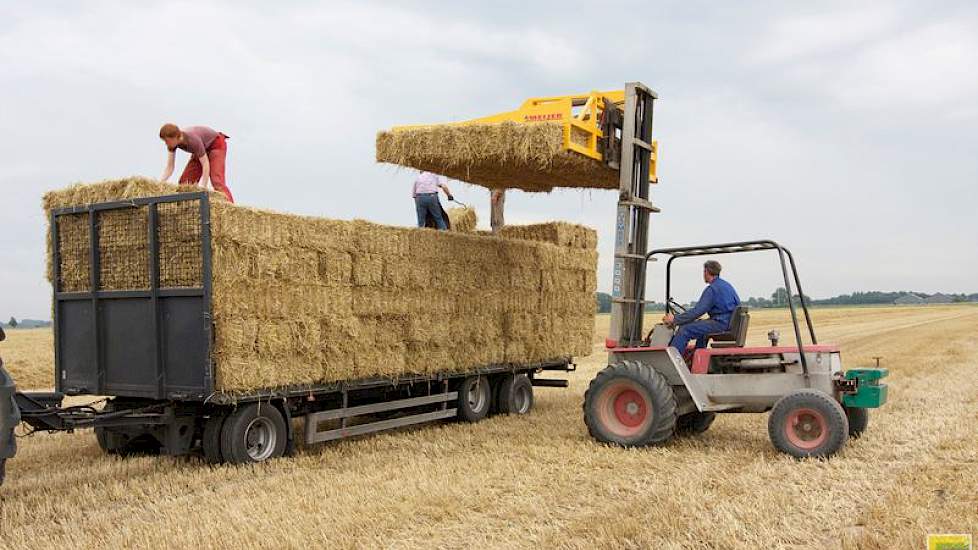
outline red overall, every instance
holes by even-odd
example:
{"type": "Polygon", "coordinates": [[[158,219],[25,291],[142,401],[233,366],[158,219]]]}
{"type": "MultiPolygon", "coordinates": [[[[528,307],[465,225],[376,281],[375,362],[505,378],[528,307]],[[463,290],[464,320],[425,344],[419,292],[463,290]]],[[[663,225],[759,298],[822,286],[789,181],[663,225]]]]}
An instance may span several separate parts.
{"type": "MultiPolygon", "coordinates": [[[[210,168],[209,178],[214,189],[224,194],[230,202],[234,202],[232,194],[225,181],[225,166],[227,150],[226,138],[224,134],[218,133],[207,151],[210,168]]],[[[192,156],[179,179],[179,184],[187,184],[194,185],[198,183],[202,175],[202,165],[198,159],[192,156]]]]}

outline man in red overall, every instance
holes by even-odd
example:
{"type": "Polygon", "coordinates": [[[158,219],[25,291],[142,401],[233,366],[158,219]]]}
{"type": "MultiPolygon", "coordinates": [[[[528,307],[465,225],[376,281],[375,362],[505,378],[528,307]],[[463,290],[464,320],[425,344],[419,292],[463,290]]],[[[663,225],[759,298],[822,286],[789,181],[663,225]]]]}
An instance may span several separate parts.
{"type": "Polygon", "coordinates": [[[227,150],[226,139],[229,137],[206,126],[193,126],[182,129],[173,124],[163,124],[160,130],[160,137],[165,143],[168,150],[168,155],[166,167],[160,179],[165,182],[173,174],[175,159],[175,150],[178,148],[192,154],[179,180],[180,184],[196,184],[206,189],[209,180],[215,190],[224,194],[231,203],[235,202],[225,180],[225,165],[227,150]]]}

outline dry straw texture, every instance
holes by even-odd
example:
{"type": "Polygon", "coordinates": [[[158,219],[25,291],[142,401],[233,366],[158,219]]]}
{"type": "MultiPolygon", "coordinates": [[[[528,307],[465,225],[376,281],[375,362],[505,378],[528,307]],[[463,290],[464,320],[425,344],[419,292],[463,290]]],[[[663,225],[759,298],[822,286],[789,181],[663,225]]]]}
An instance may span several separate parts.
{"type": "Polygon", "coordinates": [[[475,230],[478,222],[478,218],[475,209],[471,207],[457,207],[446,210],[449,218],[451,231],[470,232],[475,230]]]}
{"type": "MultiPolygon", "coordinates": [[[[464,545],[485,548],[789,549],[896,550],[925,548],[926,533],[972,533],[978,541],[978,447],[976,305],[817,309],[813,311],[820,341],[840,343],[847,368],[872,364],[877,355],[890,370],[890,402],[872,414],[868,431],[830,461],[794,460],[776,452],[767,437],[766,414],[722,414],[704,435],[680,438],[663,447],[628,450],[597,444],[589,438],[580,413],[583,394],[591,378],[604,366],[608,316],[598,315],[594,355],[581,360],[568,389],[535,388],[535,406],[528,416],[495,416],[477,424],[451,423],[308,447],[300,446],[297,455],[253,467],[208,467],[197,460],[151,456],[121,459],[101,452],[90,429],[19,439],[19,455],[7,463],[7,480],[0,490],[0,540],[4,549],[70,548],[247,548],[264,546],[330,548],[452,548],[464,545]]],[[[0,345],[0,352],[16,380],[40,379],[50,388],[52,376],[51,331],[14,331],[0,345]]],[[[786,310],[753,311],[748,343],[762,346],[770,329],[791,333],[786,310]]]]}
{"type": "MultiPolygon", "coordinates": [[[[594,231],[561,223],[559,229],[546,224],[524,229],[519,238],[509,239],[470,233],[384,226],[363,221],[338,221],[251,209],[216,200],[211,205],[213,272],[214,356],[219,390],[232,391],[419,373],[461,371],[492,364],[528,363],[589,354],[593,327],[596,256],[594,231]]],[[[100,288],[106,290],[148,288],[145,207],[100,213],[97,228],[101,253],[100,288]]],[[[161,284],[175,287],[200,285],[199,213],[193,202],[160,206],[161,284]]],[[[86,290],[90,287],[87,257],[88,225],[70,217],[59,224],[62,290],[86,290]]],[[[75,187],[45,195],[46,207],[119,199],[111,190],[134,190],[151,194],[169,193],[176,189],[146,181],[75,187]]],[[[474,224],[474,212],[459,217],[459,229],[474,224]]]]}
{"type": "Polygon", "coordinates": [[[596,188],[618,189],[618,172],[610,169],[600,162],[563,149],[563,126],[555,123],[521,124],[506,122],[493,124],[449,125],[426,126],[378,133],[376,141],[376,161],[429,171],[488,188],[516,188],[528,191],[549,191],[555,187],[596,188]]]}

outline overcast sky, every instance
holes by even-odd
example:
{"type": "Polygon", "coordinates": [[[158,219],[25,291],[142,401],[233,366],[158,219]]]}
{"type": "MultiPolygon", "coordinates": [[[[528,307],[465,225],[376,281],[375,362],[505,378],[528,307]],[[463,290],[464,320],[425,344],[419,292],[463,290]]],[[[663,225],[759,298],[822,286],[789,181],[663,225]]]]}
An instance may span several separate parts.
{"type": "MultiPolygon", "coordinates": [[[[50,288],[44,279],[44,221],[39,205],[42,192],[70,184],[134,175],[159,176],[166,156],[156,133],[162,122],[209,125],[229,134],[229,183],[239,203],[289,212],[406,225],[415,221],[409,192],[413,172],[374,163],[374,132],[393,125],[461,120],[513,109],[528,97],[620,88],[626,80],[640,80],[658,92],[654,132],[660,143],[660,183],[652,192],[663,213],[654,216],[651,240],[656,247],[770,237],[789,245],[797,257],[806,293],[819,298],[861,289],[978,292],[978,217],[978,5],[974,2],[810,3],[653,1],[621,4],[498,2],[486,3],[382,2],[6,2],[0,5],[0,316],[49,318],[50,288]]],[[[545,194],[512,193],[507,200],[508,223],[563,219],[591,226],[600,232],[599,288],[609,290],[615,192],[566,190],[545,194]]],[[[775,258],[766,253],[719,259],[742,297],[771,294],[779,277],[775,258]]],[[[488,191],[456,182],[455,196],[478,207],[482,226],[488,221],[488,191]]],[[[687,260],[678,294],[683,301],[694,297],[703,286],[694,260],[687,260]]],[[[661,272],[653,270],[649,296],[660,296],[661,272]]]]}

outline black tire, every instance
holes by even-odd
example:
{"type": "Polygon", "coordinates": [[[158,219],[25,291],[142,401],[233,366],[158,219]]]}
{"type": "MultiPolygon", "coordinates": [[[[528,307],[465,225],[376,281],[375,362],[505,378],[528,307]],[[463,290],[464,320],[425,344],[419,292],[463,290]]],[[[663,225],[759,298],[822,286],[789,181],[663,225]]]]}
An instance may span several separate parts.
{"type": "Polygon", "coordinates": [[[221,449],[222,428],[228,416],[222,412],[216,412],[208,418],[205,421],[201,439],[201,445],[204,457],[207,462],[213,464],[223,463],[224,459],[221,449]]]}
{"type": "Polygon", "coordinates": [[[514,414],[518,415],[527,414],[533,407],[533,389],[531,381],[525,374],[510,374],[501,377],[497,383],[495,411],[501,414],[514,414]]]}
{"type": "MultiPolygon", "coordinates": [[[[123,456],[146,455],[160,454],[160,443],[155,437],[148,433],[138,434],[127,433],[103,427],[95,427],[94,431],[98,445],[106,454],[123,456]]],[[[102,411],[111,412],[120,409],[114,401],[107,401],[102,411]]]]}
{"type": "Polygon", "coordinates": [[[601,442],[628,447],[664,444],[673,436],[676,425],[676,400],[673,390],[664,377],[653,368],[634,361],[626,361],[621,364],[606,367],[592,380],[586,392],[583,406],[585,423],[591,436],[601,442]]]}
{"type": "Polygon", "coordinates": [[[848,421],[849,428],[848,433],[850,438],[859,438],[868,427],[869,419],[869,408],[844,407],[848,421]]]}
{"type": "Polygon", "coordinates": [[[717,417],[716,413],[712,412],[693,412],[678,417],[676,424],[676,435],[696,435],[701,434],[708,430],[717,417]]]}
{"type": "Polygon", "coordinates": [[[464,379],[458,388],[457,409],[458,419],[468,422],[478,422],[487,416],[491,407],[493,391],[488,379],[481,376],[471,376],[464,379]]]}
{"type": "Polygon", "coordinates": [[[769,437],[776,448],[781,451],[797,458],[828,458],[843,448],[849,437],[849,423],[842,405],[830,395],[814,389],[800,389],[783,396],[774,406],[769,416],[768,423],[769,437]]]}
{"type": "Polygon", "coordinates": [[[221,453],[225,461],[233,464],[256,463],[282,456],[287,442],[287,429],[282,413],[270,403],[253,403],[240,406],[228,415],[221,429],[221,453]]]}

